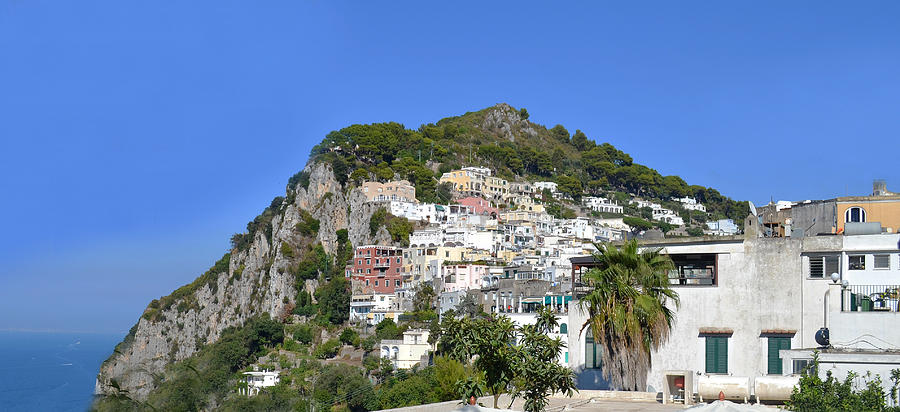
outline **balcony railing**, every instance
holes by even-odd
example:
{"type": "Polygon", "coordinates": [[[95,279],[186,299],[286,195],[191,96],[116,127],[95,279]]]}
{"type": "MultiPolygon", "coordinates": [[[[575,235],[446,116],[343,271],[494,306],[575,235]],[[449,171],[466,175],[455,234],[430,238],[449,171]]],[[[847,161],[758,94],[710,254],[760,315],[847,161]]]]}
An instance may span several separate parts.
{"type": "Polygon", "coordinates": [[[842,301],[842,310],[847,311],[872,312],[898,312],[898,301],[900,301],[900,285],[850,285],[844,292],[844,298],[842,301]]]}

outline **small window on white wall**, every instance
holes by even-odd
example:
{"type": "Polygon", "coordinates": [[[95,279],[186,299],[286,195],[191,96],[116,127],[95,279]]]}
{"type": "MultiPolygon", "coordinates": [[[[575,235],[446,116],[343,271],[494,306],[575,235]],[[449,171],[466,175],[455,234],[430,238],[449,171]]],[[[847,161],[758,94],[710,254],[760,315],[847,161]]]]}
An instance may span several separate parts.
{"type": "Polygon", "coordinates": [[[890,255],[884,254],[886,255],[874,255],[874,269],[882,269],[880,270],[890,269],[890,255]]]}
{"type": "Polygon", "coordinates": [[[845,213],[845,222],[866,222],[866,213],[864,209],[860,207],[850,207],[845,213]]]}
{"type": "Polygon", "coordinates": [[[865,255],[851,255],[847,258],[849,258],[849,270],[865,270],[865,255]]]}

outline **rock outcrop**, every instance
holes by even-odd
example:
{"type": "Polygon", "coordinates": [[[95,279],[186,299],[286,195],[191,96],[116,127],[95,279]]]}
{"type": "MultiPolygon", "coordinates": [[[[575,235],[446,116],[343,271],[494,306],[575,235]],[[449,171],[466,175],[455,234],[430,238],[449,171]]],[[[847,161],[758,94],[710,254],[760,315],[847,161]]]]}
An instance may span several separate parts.
{"type": "MultiPolygon", "coordinates": [[[[296,295],[295,276],[288,270],[293,261],[282,252],[282,242],[294,245],[319,241],[328,254],[334,253],[337,246],[337,230],[347,228],[352,245],[375,244],[388,244],[391,239],[382,227],[374,237],[370,235],[368,220],[378,206],[365,202],[365,196],[356,189],[345,191],[329,166],[323,163],[311,163],[305,170],[309,175],[309,183],[305,188],[300,184],[291,189],[270,224],[271,231],[258,229],[247,249],[231,251],[226,271],[214,273],[209,281],[190,288],[199,282],[181,288],[168,297],[166,305],[157,307],[152,303],[122,343],[117,346],[112,356],[101,365],[96,384],[96,394],[110,394],[125,391],[135,399],[144,400],[157,385],[167,364],[192,356],[203,344],[215,342],[226,327],[242,325],[247,319],[264,312],[276,318],[284,315],[287,307],[294,302],[296,295]],[[294,228],[302,219],[303,209],[319,220],[319,229],[315,239],[306,239],[294,228]]],[[[314,288],[318,282],[306,281],[306,288],[314,288]]]]}

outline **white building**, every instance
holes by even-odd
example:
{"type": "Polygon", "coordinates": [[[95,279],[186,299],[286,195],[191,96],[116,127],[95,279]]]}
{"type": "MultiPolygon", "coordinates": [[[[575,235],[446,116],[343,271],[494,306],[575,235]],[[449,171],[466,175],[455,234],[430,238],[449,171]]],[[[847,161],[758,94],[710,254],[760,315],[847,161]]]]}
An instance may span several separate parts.
{"type": "Polygon", "coordinates": [[[385,318],[385,314],[391,312],[399,310],[397,297],[395,293],[372,293],[370,294],[355,294],[351,296],[349,320],[352,322],[358,322],[363,321],[370,325],[374,325],[385,318]]]}
{"type": "Polygon", "coordinates": [[[554,182],[541,181],[543,182],[535,182],[533,186],[538,194],[544,190],[549,190],[552,194],[556,194],[558,191],[558,184],[554,182]]]}
{"type": "Polygon", "coordinates": [[[242,380],[247,386],[239,389],[239,394],[249,396],[253,396],[258,394],[262,388],[276,386],[280,381],[279,372],[266,370],[262,371],[244,372],[242,380]]]}
{"type": "Polygon", "coordinates": [[[739,228],[732,219],[721,219],[719,220],[710,222],[706,222],[707,229],[705,232],[708,234],[721,236],[734,235],[739,233],[739,228]]]}
{"type": "Polygon", "coordinates": [[[429,330],[416,329],[407,331],[403,333],[403,338],[398,340],[382,340],[379,344],[381,351],[381,357],[390,359],[395,369],[406,369],[411,368],[422,360],[423,356],[426,356],[426,362],[428,352],[434,350],[433,346],[428,343],[429,330]]]}
{"type": "Polygon", "coordinates": [[[594,211],[600,212],[622,214],[624,210],[623,206],[618,205],[616,201],[601,197],[585,197],[583,200],[584,205],[594,211]]]}
{"type": "Polygon", "coordinates": [[[680,202],[685,210],[698,211],[702,212],[706,212],[706,207],[695,199],[691,197],[687,197],[672,199],[679,202],[680,202]]]}
{"type": "MultiPolygon", "coordinates": [[[[883,381],[888,381],[887,371],[900,367],[900,328],[900,315],[896,303],[900,295],[900,252],[897,247],[900,235],[829,236],[794,238],[747,238],[733,236],[714,239],[694,238],[645,242],[644,247],[659,248],[671,257],[676,267],[669,277],[681,300],[675,314],[675,322],[667,342],[652,355],[653,362],[644,391],[662,392],[665,371],[689,371],[694,387],[726,378],[747,383],[748,394],[755,394],[755,381],[797,374],[810,362],[812,350],[818,347],[814,334],[823,326],[829,327],[833,348],[823,351],[828,363],[821,363],[818,372],[824,376],[826,370],[833,370],[840,380],[850,369],[862,374],[868,371],[880,373],[883,381]],[[876,256],[881,256],[878,274],[873,267],[876,256]],[[866,268],[850,269],[862,261],[866,268]],[[832,282],[829,272],[836,274],[838,282],[832,282]]],[[[608,389],[609,385],[602,377],[601,347],[595,343],[589,329],[580,334],[572,327],[568,336],[569,358],[580,389],[608,389]]],[[[586,318],[575,303],[569,313],[569,325],[584,325],[586,318]]],[[[572,258],[577,281],[590,264],[592,258],[572,258]]]]}

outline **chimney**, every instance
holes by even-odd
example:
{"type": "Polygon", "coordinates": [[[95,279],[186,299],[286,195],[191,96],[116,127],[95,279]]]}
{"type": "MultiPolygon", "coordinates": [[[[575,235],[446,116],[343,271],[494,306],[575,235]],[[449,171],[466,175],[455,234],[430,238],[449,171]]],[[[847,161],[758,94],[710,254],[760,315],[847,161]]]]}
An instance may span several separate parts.
{"type": "Polygon", "coordinates": [[[877,179],[873,181],[873,192],[872,196],[886,196],[893,195],[896,193],[891,192],[886,189],[886,182],[881,179],[877,179]]]}

